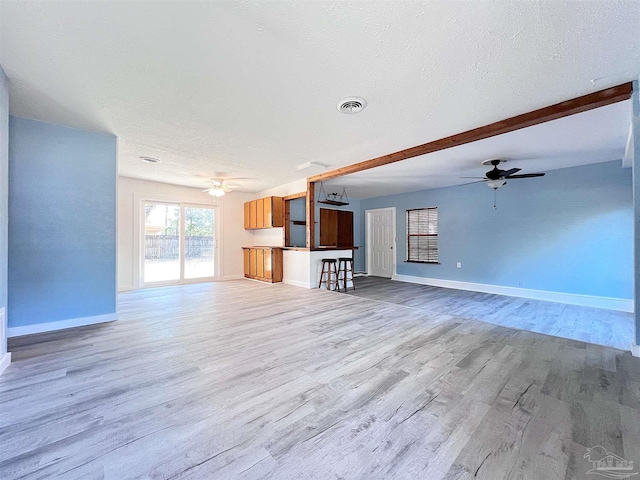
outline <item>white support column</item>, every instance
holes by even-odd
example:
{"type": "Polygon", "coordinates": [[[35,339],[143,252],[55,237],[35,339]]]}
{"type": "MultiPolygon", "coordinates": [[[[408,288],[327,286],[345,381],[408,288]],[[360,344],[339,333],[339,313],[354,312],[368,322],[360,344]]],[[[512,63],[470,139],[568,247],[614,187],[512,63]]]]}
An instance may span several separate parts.
{"type": "Polygon", "coordinates": [[[632,148],[629,149],[632,153],[633,189],[634,217],[634,278],[635,282],[634,289],[634,306],[635,328],[634,343],[632,346],[632,352],[634,356],[640,356],[640,101],[639,80],[633,81],[632,106],[633,110],[631,140],[632,148]]]}

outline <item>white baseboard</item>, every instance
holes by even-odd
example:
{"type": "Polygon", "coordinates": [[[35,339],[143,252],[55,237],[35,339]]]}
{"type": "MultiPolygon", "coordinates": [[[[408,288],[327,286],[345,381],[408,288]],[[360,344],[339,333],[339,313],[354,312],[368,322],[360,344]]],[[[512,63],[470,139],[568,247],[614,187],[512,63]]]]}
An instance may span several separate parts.
{"type": "Polygon", "coordinates": [[[309,289],[314,288],[314,286],[308,283],[294,280],[287,279],[283,279],[283,283],[294,286],[309,289]]]}
{"type": "Polygon", "coordinates": [[[458,281],[429,278],[405,275],[393,275],[391,280],[448,288],[519,297],[575,305],[621,311],[633,313],[634,307],[634,302],[630,299],[626,299],[575,294],[528,289],[458,281]]]}
{"type": "Polygon", "coordinates": [[[238,274],[240,275],[234,275],[224,276],[222,279],[223,281],[236,280],[245,278],[243,274],[238,274]]]}
{"type": "Polygon", "coordinates": [[[631,348],[632,355],[636,357],[640,357],[640,345],[638,345],[634,343],[632,343],[631,348]]]}
{"type": "Polygon", "coordinates": [[[7,337],[15,337],[40,333],[48,332],[65,329],[102,323],[118,320],[119,316],[117,312],[114,313],[87,317],[83,317],[65,320],[14,327],[7,328],[7,337]]]}
{"type": "Polygon", "coordinates": [[[118,287],[118,293],[131,291],[136,289],[137,288],[132,285],[126,285],[128,286],[124,286],[118,287]]]}
{"type": "Polygon", "coordinates": [[[11,353],[7,351],[0,360],[0,376],[4,372],[11,362],[11,353]]]}

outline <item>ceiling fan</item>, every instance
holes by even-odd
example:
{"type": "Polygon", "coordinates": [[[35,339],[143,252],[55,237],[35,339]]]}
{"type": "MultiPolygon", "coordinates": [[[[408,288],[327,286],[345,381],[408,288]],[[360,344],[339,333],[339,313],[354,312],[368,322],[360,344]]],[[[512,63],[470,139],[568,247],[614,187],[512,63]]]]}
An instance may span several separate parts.
{"type": "Polygon", "coordinates": [[[216,197],[220,197],[227,193],[231,191],[230,187],[224,184],[224,179],[214,178],[209,181],[211,181],[212,186],[206,189],[202,190],[203,192],[207,192],[211,195],[216,197]]]}
{"type": "Polygon", "coordinates": [[[526,178],[541,177],[545,175],[545,173],[516,174],[522,169],[518,168],[514,168],[507,170],[498,169],[499,164],[507,161],[503,159],[490,159],[482,162],[483,165],[492,165],[494,168],[485,173],[485,177],[460,177],[463,178],[481,178],[476,182],[470,182],[473,183],[486,182],[489,187],[495,190],[507,183],[506,179],[519,179],[526,178]]]}

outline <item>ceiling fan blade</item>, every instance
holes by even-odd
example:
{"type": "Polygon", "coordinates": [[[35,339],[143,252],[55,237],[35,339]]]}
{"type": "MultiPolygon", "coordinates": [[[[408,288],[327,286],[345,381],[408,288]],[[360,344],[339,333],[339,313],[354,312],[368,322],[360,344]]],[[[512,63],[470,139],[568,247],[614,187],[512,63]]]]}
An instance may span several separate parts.
{"type": "Polygon", "coordinates": [[[475,179],[480,179],[487,180],[487,178],[486,177],[474,176],[462,176],[458,178],[475,179]]]}
{"type": "Polygon", "coordinates": [[[519,168],[514,168],[504,171],[501,172],[503,177],[509,177],[509,176],[518,172],[522,169],[519,168]]]}
{"type": "MultiPolygon", "coordinates": [[[[462,184],[456,185],[459,186],[463,186],[473,184],[480,183],[488,181],[488,179],[482,179],[484,180],[479,180],[472,182],[470,182],[462,184]]],[[[476,177],[460,177],[463,178],[478,178],[476,177]]]]}
{"type": "Polygon", "coordinates": [[[544,176],[546,174],[544,173],[530,173],[532,174],[527,174],[513,175],[504,177],[504,178],[509,179],[527,178],[540,177],[544,176]]]}
{"type": "Polygon", "coordinates": [[[211,188],[207,188],[203,190],[201,191],[203,192],[207,192],[211,190],[211,188]]]}

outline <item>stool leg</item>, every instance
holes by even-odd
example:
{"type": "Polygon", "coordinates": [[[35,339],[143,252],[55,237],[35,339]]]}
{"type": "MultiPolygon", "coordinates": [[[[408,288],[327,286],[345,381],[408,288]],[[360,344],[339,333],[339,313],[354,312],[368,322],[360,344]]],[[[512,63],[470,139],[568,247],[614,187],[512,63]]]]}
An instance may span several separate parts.
{"type": "Polygon", "coordinates": [[[335,276],[335,282],[336,283],[332,282],[331,283],[336,286],[333,289],[334,291],[337,290],[339,291],[339,284],[338,275],[337,266],[334,262],[333,265],[333,273],[335,276]]]}
{"type": "Polygon", "coordinates": [[[318,286],[320,289],[323,282],[323,278],[325,273],[325,264],[323,261],[322,265],[321,274],[318,286]]]}
{"type": "Polygon", "coordinates": [[[353,290],[356,290],[354,278],[354,273],[353,268],[354,270],[354,264],[353,259],[350,263],[349,261],[350,265],[351,281],[353,290]]]}

